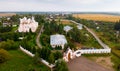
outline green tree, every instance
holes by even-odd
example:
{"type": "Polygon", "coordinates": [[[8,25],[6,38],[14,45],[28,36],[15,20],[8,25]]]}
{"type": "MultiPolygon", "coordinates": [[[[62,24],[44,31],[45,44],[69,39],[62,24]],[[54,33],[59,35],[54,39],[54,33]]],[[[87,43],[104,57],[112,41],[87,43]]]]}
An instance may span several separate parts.
{"type": "Polygon", "coordinates": [[[120,71],[120,63],[118,66],[118,71],[120,71]]]}
{"type": "Polygon", "coordinates": [[[48,48],[44,47],[43,48],[38,50],[39,56],[44,59],[48,61],[50,59],[48,59],[51,53],[51,52],[48,48]]]}
{"type": "Polygon", "coordinates": [[[120,20],[118,23],[117,21],[114,27],[114,28],[116,31],[116,37],[118,38],[119,37],[120,27],[120,20]]]}
{"type": "Polygon", "coordinates": [[[12,40],[6,40],[8,41],[4,41],[0,43],[0,48],[8,50],[11,50],[19,48],[19,47],[18,43],[17,43],[12,40]]]}
{"type": "Polygon", "coordinates": [[[54,63],[55,61],[55,59],[53,54],[52,52],[49,56],[48,60],[50,64],[54,63]]]}
{"type": "Polygon", "coordinates": [[[20,15],[14,15],[9,19],[13,22],[19,22],[20,15]]]}
{"type": "Polygon", "coordinates": [[[2,26],[2,22],[0,22],[0,26],[2,26]]]}
{"type": "Polygon", "coordinates": [[[68,71],[68,68],[66,62],[63,61],[63,60],[59,60],[56,62],[55,71],[68,71]]]}
{"type": "Polygon", "coordinates": [[[11,26],[7,26],[5,27],[0,27],[0,33],[10,32],[12,29],[12,27],[11,26]]]}
{"type": "Polygon", "coordinates": [[[35,19],[39,24],[44,23],[45,23],[45,18],[44,20],[45,16],[43,15],[35,15],[35,19]]]}
{"type": "Polygon", "coordinates": [[[39,62],[39,54],[37,53],[36,52],[34,57],[33,58],[34,63],[35,61],[35,64],[39,62]]]}
{"type": "Polygon", "coordinates": [[[56,60],[57,60],[63,57],[62,53],[58,51],[57,50],[54,54],[55,61],[56,60]]]}
{"type": "Polygon", "coordinates": [[[49,41],[50,37],[48,35],[42,34],[40,37],[41,44],[44,46],[47,46],[49,44],[50,40],[49,41]]]}

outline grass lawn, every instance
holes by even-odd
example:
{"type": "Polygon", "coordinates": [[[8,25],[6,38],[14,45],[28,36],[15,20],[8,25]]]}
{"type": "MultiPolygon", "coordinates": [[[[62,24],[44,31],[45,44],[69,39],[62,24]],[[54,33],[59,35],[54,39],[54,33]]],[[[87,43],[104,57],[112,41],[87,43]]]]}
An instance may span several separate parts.
{"type": "MultiPolygon", "coordinates": [[[[114,47],[117,45],[119,45],[119,43],[116,43],[112,41],[109,41],[107,38],[109,37],[103,36],[102,37],[101,32],[97,32],[93,29],[94,32],[98,35],[100,39],[112,49],[112,53],[111,60],[114,64],[113,66],[116,71],[117,71],[117,67],[120,63],[120,50],[118,50],[114,47]]],[[[103,33],[104,33],[104,32],[103,31],[103,33]]]]}
{"type": "Polygon", "coordinates": [[[113,65],[114,65],[112,61],[112,57],[113,58],[111,54],[85,54],[87,55],[82,55],[93,61],[102,66],[106,68],[114,71],[113,65]]]}
{"type": "Polygon", "coordinates": [[[40,63],[36,64],[38,63],[35,64],[32,58],[22,52],[23,51],[17,50],[10,50],[12,51],[7,51],[9,52],[11,56],[10,60],[5,63],[1,64],[0,67],[0,71],[30,71],[30,69],[35,69],[35,71],[50,71],[49,68],[48,68],[44,65],[40,63]]]}

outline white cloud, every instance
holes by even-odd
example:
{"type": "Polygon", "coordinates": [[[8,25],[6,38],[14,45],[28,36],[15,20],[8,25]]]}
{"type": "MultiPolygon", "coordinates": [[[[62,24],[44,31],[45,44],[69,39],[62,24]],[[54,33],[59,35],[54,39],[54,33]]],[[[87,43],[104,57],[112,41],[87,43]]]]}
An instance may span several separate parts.
{"type": "Polygon", "coordinates": [[[69,3],[82,4],[87,4],[85,5],[97,3],[105,0],[67,0],[65,1],[69,3]]]}
{"type": "Polygon", "coordinates": [[[0,0],[0,11],[120,11],[120,1],[118,0],[113,0],[115,1],[111,0],[60,0],[62,1],[58,0],[0,0]]]}

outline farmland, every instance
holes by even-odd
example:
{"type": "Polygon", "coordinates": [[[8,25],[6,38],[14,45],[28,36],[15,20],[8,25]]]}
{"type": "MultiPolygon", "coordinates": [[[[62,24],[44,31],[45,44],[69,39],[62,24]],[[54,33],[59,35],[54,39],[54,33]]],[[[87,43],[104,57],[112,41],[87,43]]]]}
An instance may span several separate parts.
{"type": "Polygon", "coordinates": [[[103,14],[73,14],[73,17],[77,18],[90,20],[99,21],[112,22],[116,22],[120,20],[120,16],[109,15],[103,14]]]}
{"type": "Polygon", "coordinates": [[[74,24],[74,23],[68,20],[62,19],[59,20],[59,19],[54,20],[58,23],[60,23],[64,25],[69,25],[74,24]]]}
{"type": "Polygon", "coordinates": [[[16,15],[15,13],[0,13],[0,16],[4,17],[16,15]]]}

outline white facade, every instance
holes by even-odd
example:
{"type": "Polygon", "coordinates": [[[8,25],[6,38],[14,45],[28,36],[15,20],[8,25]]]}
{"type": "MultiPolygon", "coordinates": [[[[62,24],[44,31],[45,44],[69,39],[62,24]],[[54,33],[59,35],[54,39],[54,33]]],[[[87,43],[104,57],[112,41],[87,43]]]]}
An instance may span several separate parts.
{"type": "Polygon", "coordinates": [[[111,53],[111,49],[110,48],[108,49],[86,49],[76,50],[74,53],[78,55],[85,54],[91,54],[95,53],[99,54],[104,53],[111,53]]]}
{"type": "Polygon", "coordinates": [[[64,31],[68,32],[69,31],[73,28],[69,26],[65,26],[64,29],[64,31]]]}
{"type": "Polygon", "coordinates": [[[57,34],[55,35],[51,35],[50,38],[50,45],[54,48],[57,46],[61,46],[62,48],[63,49],[64,49],[64,45],[67,44],[67,41],[64,35],[61,35],[57,34]]]}
{"type": "Polygon", "coordinates": [[[81,49],[74,51],[72,51],[69,47],[68,50],[64,53],[63,60],[66,60],[64,61],[69,62],[70,59],[74,59],[75,57],[79,57],[83,54],[98,54],[107,53],[111,53],[111,49],[110,48],[108,49],[81,49]]]}
{"type": "Polygon", "coordinates": [[[65,52],[63,56],[63,60],[66,62],[70,62],[68,61],[72,59],[74,58],[75,58],[74,50],[73,52],[69,47],[66,52],[65,52]]]}
{"type": "Polygon", "coordinates": [[[25,16],[22,20],[20,17],[20,24],[18,30],[20,32],[29,32],[31,28],[32,33],[33,32],[35,32],[38,26],[38,22],[35,21],[33,16],[31,20],[30,17],[28,20],[25,16]]]}

